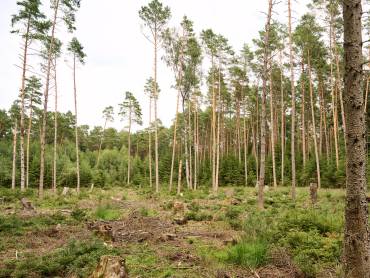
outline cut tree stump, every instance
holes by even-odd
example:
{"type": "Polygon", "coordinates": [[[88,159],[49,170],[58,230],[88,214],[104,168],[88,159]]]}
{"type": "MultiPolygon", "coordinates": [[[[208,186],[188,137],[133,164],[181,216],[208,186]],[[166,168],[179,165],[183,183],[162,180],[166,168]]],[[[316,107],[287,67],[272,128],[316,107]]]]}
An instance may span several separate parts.
{"type": "Polygon", "coordinates": [[[125,261],[124,259],[118,256],[102,256],[99,263],[94,271],[89,277],[90,278],[129,278],[128,273],[126,268],[125,261]]]}
{"type": "Polygon", "coordinates": [[[69,187],[64,187],[62,193],[63,196],[66,196],[69,190],[69,187]]]}
{"type": "Polygon", "coordinates": [[[310,183],[309,190],[310,188],[310,197],[312,205],[315,205],[317,202],[317,193],[318,187],[316,183],[310,183]]]}
{"type": "Polygon", "coordinates": [[[25,210],[30,211],[34,211],[35,209],[31,202],[25,198],[21,198],[21,203],[24,211],[25,210]]]}

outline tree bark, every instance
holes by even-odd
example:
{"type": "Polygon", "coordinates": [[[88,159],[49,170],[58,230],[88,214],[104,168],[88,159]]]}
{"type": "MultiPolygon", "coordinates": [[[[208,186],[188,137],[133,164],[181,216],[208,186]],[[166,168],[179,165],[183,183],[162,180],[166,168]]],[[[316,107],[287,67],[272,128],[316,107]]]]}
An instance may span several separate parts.
{"type": "Polygon", "coordinates": [[[176,148],[176,144],[177,140],[176,141],[177,131],[178,114],[178,110],[179,102],[180,92],[177,93],[176,106],[176,111],[174,127],[173,144],[172,152],[171,169],[170,176],[169,191],[173,190],[172,189],[173,179],[174,165],[176,148]]]}
{"type": "Polygon", "coordinates": [[[158,157],[158,130],[157,109],[157,102],[158,98],[157,83],[157,64],[158,44],[158,38],[157,29],[155,26],[154,37],[154,110],[155,130],[155,178],[156,190],[157,194],[159,191],[159,175],[158,162],[159,164],[158,157]]]}
{"type": "Polygon", "coordinates": [[[132,114],[131,116],[132,110],[132,104],[130,100],[129,114],[129,118],[128,135],[128,159],[127,176],[127,185],[131,184],[130,183],[130,179],[131,161],[131,128],[132,114]]]}
{"type": "Polygon", "coordinates": [[[281,97],[281,101],[280,99],[281,105],[281,185],[284,185],[284,180],[285,168],[284,170],[285,164],[284,166],[285,158],[285,117],[284,96],[284,91],[283,72],[282,55],[282,51],[280,51],[279,56],[280,71],[280,75],[281,97]]]}
{"type": "Polygon", "coordinates": [[[55,30],[57,19],[59,4],[60,0],[56,0],[55,5],[54,12],[54,16],[52,26],[51,39],[50,46],[48,50],[48,57],[46,75],[46,81],[44,94],[43,117],[42,121],[40,141],[41,145],[40,162],[40,170],[39,189],[39,193],[38,191],[39,198],[43,198],[44,180],[45,165],[45,161],[46,129],[47,116],[48,102],[49,91],[50,75],[51,70],[52,54],[54,45],[55,35],[55,30]]]}
{"type": "Polygon", "coordinates": [[[152,109],[152,97],[150,97],[149,106],[149,124],[148,135],[149,139],[148,146],[148,154],[149,172],[149,181],[151,189],[153,187],[152,180],[152,155],[151,144],[152,146],[151,139],[151,133],[152,123],[151,119],[152,109]]]}
{"type": "MultiPolygon", "coordinates": [[[[272,61],[271,59],[270,64],[269,80],[270,96],[270,117],[271,127],[270,131],[271,145],[272,162],[273,170],[273,186],[276,190],[277,186],[276,167],[275,152],[275,123],[274,114],[273,95],[273,90],[272,71],[272,61]]],[[[272,59],[272,57],[269,58],[272,59]]]]}
{"type": "Polygon", "coordinates": [[[305,113],[306,109],[305,108],[305,84],[303,83],[304,69],[303,56],[301,66],[302,67],[301,74],[302,78],[301,87],[301,95],[302,99],[301,110],[301,115],[302,135],[302,153],[303,165],[303,169],[304,167],[305,169],[307,157],[306,159],[307,152],[306,149],[306,130],[305,117],[305,113]]]}
{"type": "Polygon", "coordinates": [[[362,27],[361,23],[362,9],[361,0],[344,0],[343,5],[344,31],[344,62],[345,66],[344,81],[344,106],[346,117],[346,139],[346,196],[345,219],[344,248],[344,263],[345,277],[348,278],[362,277],[366,278],[370,277],[370,238],[368,222],[368,205],[366,199],[366,189],[367,185],[366,176],[367,160],[366,137],[366,130],[364,108],[364,101],[362,89],[363,68],[362,43],[362,27]]]}
{"type": "Polygon", "coordinates": [[[12,189],[15,190],[16,182],[16,161],[17,143],[17,128],[18,124],[16,119],[14,125],[13,130],[13,152],[12,169],[12,189]]]}
{"type": "Polygon", "coordinates": [[[211,58],[212,78],[212,187],[214,192],[218,191],[217,190],[216,183],[216,97],[215,88],[214,67],[214,59],[213,54],[211,58]]]}
{"type": "Polygon", "coordinates": [[[316,127],[315,116],[314,101],[313,94],[312,75],[310,57],[310,52],[308,51],[308,60],[309,80],[310,101],[311,109],[311,114],[312,126],[313,134],[314,146],[316,165],[317,177],[317,181],[318,187],[320,190],[321,186],[320,167],[318,148],[317,140],[316,127]]]}
{"type": "Polygon", "coordinates": [[[30,110],[28,124],[27,139],[27,143],[26,162],[26,186],[27,190],[29,186],[29,167],[30,149],[30,138],[32,125],[33,109],[32,110],[33,102],[33,95],[31,95],[30,98],[30,110]]]}
{"type": "Polygon", "coordinates": [[[23,60],[22,74],[21,93],[21,101],[20,122],[20,150],[21,172],[21,179],[20,183],[21,191],[25,191],[25,177],[24,144],[24,138],[25,134],[24,119],[25,109],[24,105],[25,95],[25,88],[26,74],[28,45],[29,43],[30,19],[30,16],[29,16],[27,24],[27,28],[26,30],[24,47],[23,60]]]}
{"type": "Polygon", "coordinates": [[[54,75],[55,101],[54,106],[55,104],[54,121],[54,139],[53,158],[53,182],[52,187],[54,194],[56,193],[57,183],[57,132],[58,124],[57,117],[57,113],[58,105],[57,107],[58,100],[57,81],[57,70],[56,59],[54,59],[54,75]]]}
{"type": "Polygon", "coordinates": [[[268,12],[267,17],[267,21],[265,26],[264,47],[263,78],[262,98],[261,105],[261,142],[260,165],[260,172],[258,190],[258,209],[264,209],[264,196],[265,174],[265,170],[266,148],[266,95],[267,89],[268,67],[268,62],[269,56],[268,52],[269,40],[269,36],[271,20],[272,12],[272,0],[269,0],[268,12]]]}
{"type": "Polygon", "coordinates": [[[295,100],[295,95],[294,72],[294,67],[293,52],[292,31],[291,8],[291,0],[288,0],[288,18],[289,40],[289,47],[290,67],[291,78],[290,76],[291,85],[292,109],[291,112],[291,162],[292,164],[291,168],[292,174],[291,189],[292,199],[295,200],[296,196],[296,175],[295,152],[295,116],[296,118],[295,104],[296,98],[295,100]]]}
{"type": "Polygon", "coordinates": [[[78,120],[77,103],[77,99],[76,80],[76,57],[74,54],[73,65],[73,72],[74,92],[74,96],[75,116],[75,140],[76,160],[76,164],[77,184],[77,193],[81,192],[80,191],[80,172],[79,153],[79,147],[78,128],[78,120]]]}

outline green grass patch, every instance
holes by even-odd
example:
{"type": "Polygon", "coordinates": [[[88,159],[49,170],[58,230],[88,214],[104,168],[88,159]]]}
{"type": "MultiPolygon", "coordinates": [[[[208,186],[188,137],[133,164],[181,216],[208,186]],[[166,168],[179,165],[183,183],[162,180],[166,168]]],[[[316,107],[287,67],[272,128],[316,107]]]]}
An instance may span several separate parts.
{"type": "Polygon", "coordinates": [[[56,250],[52,253],[41,256],[34,254],[29,254],[24,257],[17,260],[9,260],[5,262],[5,268],[0,271],[0,277],[61,277],[65,277],[69,274],[75,274],[79,277],[87,277],[94,269],[101,256],[106,255],[120,255],[121,250],[117,249],[111,249],[105,246],[102,241],[93,240],[84,242],[76,241],[72,241],[64,247],[56,250]]]}
{"type": "Polygon", "coordinates": [[[106,220],[108,221],[113,220],[117,220],[121,217],[121,213],[118,208],[113,207],[111,204],[107,204],[98,206],[95,212],[95,217],[100,220],[106,220]]]}

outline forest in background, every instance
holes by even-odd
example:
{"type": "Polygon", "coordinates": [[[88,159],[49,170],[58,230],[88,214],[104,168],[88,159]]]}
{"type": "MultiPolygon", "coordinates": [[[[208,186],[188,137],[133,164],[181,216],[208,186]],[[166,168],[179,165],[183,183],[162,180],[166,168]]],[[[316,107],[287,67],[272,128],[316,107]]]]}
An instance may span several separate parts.
{"type": "Polygon", "coordinates": [[[139,10],[138,15],[143,24],[142,33],[153,48],[153,73],[142,86],[148,100],[147,107],[140,107],[136,93],[123,90],[122,98],[102,111],[101,126],[90,127],[79,123],[78,108],[89,103],[79,103],[79,73],[88,59],[84,47],[75,36],[80,0],[52,0],[46,17],[40,0],[17,1],[18,13],[11,16],[11,33],[22,41],[19,94],[9,110],[0,110],[0,267],[0,277],[128,277],[128,273],[138,277],[328,277],[369,278],[370,247],[368,214],[370,198],[367,194],[369,175],[368,150],[370,62],[368,0],[312,0],[306,13],[293,24],[294,2],[289,0],[284,3],[268,0],[265,25],[257,37],[240,49],[232,49],[226,37],[208,28],[196,34],[192,20],[184,15],[179,26],[168,26],[172,8],[153,0],[139,10]],[[158,64],[169,67],[173,74],[173,87],[177,90],[176,114],[171,127],[164,127],[158,117],[157,99],[166,96],[157,80],[158,64]],[[74,108],[62,114],[58,108],[58,79],[62,61],[65,57],[73,78],[74,108]],[[275,21],[275,6],[285,4],[287,9],[286,22],[275,21]],[[149,108],[149,126],[142,127],[142,110],[149,108]],[[62,29],[69,33],[69,41],[58,39],[62,29]],[[122,121],[122,130],[111,128],[111,122],[122,121]]]}
{"type": "MultiPolygon", "coordinates": [[[[345,183],[345,167],[343,91],[343,26],[339,1],[315,1],[310,4],[310,11],[301,17],[292,31],[287,24],[268,18],[268,29],[260,30],[260,36],[239,50],[232,50],[226,37],[209,29],[195,35],[192,22],[185,15],[179,27],[166,26],[172,11],[158,2],[152,2],[152,8],[163,16],[155,23],[145,8],[139,12],[154,45],[154,54],[162,47],[165,56],[155,58],[155,64],[163,62],[174,71],[174,85],[178,91],[176,107],[178,112],[170,128],[163,127],[155,112],[157,97],[167,97],[160,93],[160,87],[151,76],[143,86],[151,112],[150,126],[132,133],[131,126],[141,122],[141,109],[133,94],[127,92],[117,101],[120,111],[114,111],[112,106],[103,110],[101,126],[91,127],[84,125],[76,127],[77,103],[74,112],[60,113],[54,99],[54,112],[46,111],[48,96],[57,98],[57,66],[64,55],[72,54],[74,63],[84,63],[85,56],[82,46],[75,37],[69,43],[58,40],[54,30],[58,22],[46,20],[40,9],[40,1],[20,1],[20,13],[12,18],[12,32],[20,35],[25,42],[21,93],[10,109],[0,111],[0,139],[1,163],[0,185],[5,186],[38,187],[42,181],[47,188],[79,185],[88,186],[121,185],[131,183],[138,186],[171,186],[180,179],[189,188],[232,185],[256,186],[262,170],[266,173],[264,184],[272,186],[296,184],[302,187],[314,182],[325,187],[343,187],[345,183]],[[36,48],[43,61],[39,75],[31,75],[27,51],[36,48]],[[105,128],[114,120],[123,120],[125,129],[105,128]],[[41,77],[46,77],[47,91],[41,77]],[[26,13],[33,13],[29,20],[26,13]]],[[[60,6],[51,6],[53,13],[63,18],[66,27],[73,35],[75,16],[80,1],[55,1],[60,6]]],[[[363,84],[364,95],[368,103],[369,77],[366,73],[363,84]]],[[[369,24],[366,18],[363,31],[368,35],[369,24]]],[[[365,58],[370,55],[370,49],[365,47],[365,58]]]]}

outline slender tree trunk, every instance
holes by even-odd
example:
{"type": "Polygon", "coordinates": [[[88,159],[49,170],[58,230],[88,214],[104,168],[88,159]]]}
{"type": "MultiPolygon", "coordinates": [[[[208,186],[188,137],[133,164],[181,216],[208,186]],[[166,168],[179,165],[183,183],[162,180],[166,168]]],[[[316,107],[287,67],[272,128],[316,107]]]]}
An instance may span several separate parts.
{"type": "Polygon", "coordinates": [[[246,109],[244,106],[243,128],[244,132],[244,139],[243,137],[244,145],[244,166],[245,182],[245,186],[249,185],[248,184],[248,147],[249,131],[247,131],[246,118],[246,109]]]}
{"type": "Polygon", "coordinates": [[[40,141],[41,145],[40,162],[40,169],[39,190],[38,194],[41,199],[43,196],[44,183],[45,161],[45,149],[46,141],[45,143],[46,131],[47,114],[48,104],[49,89],[52,55],[54,46],[55,34],[55,30],[59,5],[60,0],[56,0],[55,3],[54,15],[52,27],[50,46],[48,50],[48,56],[46,74],[46,80],[44,96],[43,115],[42,121],[40,141]]]}
{"type": "Polygon", "coordinates": [[[32,125],[33,109],[33,95],[31,95],[30,98],[30,110],[28,124],[27,139],[27,143],[26,162],[26,187],[28,190],[29,184],[29,167],[30,149],[30,138],[32,125]]]}
{"type": "Polygon", "coordinates": [[[309,50],[307,54],[308,56],[308,60],[309,80],[310,100],[311,109],[311,113],[312,127],[313,133],[314,147],[316,164],[317,178],[318,189],[319,188],[321,188],[320,166],[320,165],[317,140],[316,127],[315,117],[314,100],[313,94],[312,75],[310,58],[310,54],[309,50]]]}
{"type": "Polygon", "coordinates": [[[79,147],[78,128],[78,120],[77,103],[77,99],[76,80],[76,58],[74,54],[73,65],[73,72],[74,92],[74,96],[75,116],[75,138],[76,158],[76,164],[77,184],[77,193],[81,192],[80,191],[80,172],[79,153],[79,147]]]}
{"type": "Polygon", "coordinates": [[[131,161],[131,128],[132,114],[131,116],[132,110],[132,105],[130,100],[129,114],[129,118],[128,135],[128,159],[127,176],[127,185],[130,185],[130,179],[131,161]]]}
{"type": "Polygon", "coordinates": [[[18,128],[17,119],[14,124],[13,131],[13,152],[12,169],[12,189],[15,190],[16,182],[16,162],[17,144],[17,130],[18,128]]]}
{"type": "Polygon", "coordinates": [[[158,44],[158,38],[157,29],[155,26],[154,37],[154,84],[155,82],[154,89],[154,110],[155,130],[155,175],[156,191],[158,194],[159,190],[159,169],[158,162],[159,164],[158,157],[158,130],[157,109],[157,102],[158,98],[157,85],[157,64],[158,44]]]}
{"type": "Polygon", "coordinates": [[[197,171],[198,163],[199,143],[198,124],[198,105],[196,96],[194,96],[194,139],[194,184],[193,189],[196,190],[197,188],[197,175],[198,175],[197,171]]]}
{"type": "Polygon", "coordinates": [[[293,52],[292,31],[291,8],[291,0],[288,0],[288,18],[289,40],[289,57],[290,57],[291,87],[292,107],[291,114],[291,159],[292,167],[291,165],[292,177],[292,189],[291,193],[292,195],[292,199],[295,200],[296,196],[296,175],[295,152],[295,116],[296,118],[295,103],[296,99],[295,98],[294,69],[293,52]]]}
{"type": "Polygon", "coordinates": [[[216,191],[218,191],[219,183],[219,174],[220,154],[220,127],[221,107],[221,62],[219,62],[218,79],[218,96],[217,103],[218,109],[217,120],[217,124],[216,128],[217,132],[216,145],[216,168],[215,181],[216,187],[215,185],[216,191]]]}
{"type": "Polygon", "coordinates": [[[23,57],[22,75],[21,92],[21,101],[20,122],[20,151],[21,173],[21,179],[20,183],[21,191],[25,191],[25,171],[24,150],[24,144],[25,130],[24,121],[25,107],[24,103],[25,97],[25,88],[26,74],[28,45],[29,43],[30,19],[30,16],[29,16],[27,24],[27,28],[25,36],[24,50],[23,57]]]}
{"type": "Polygon", "coordinates": [[[190,188],[193,189],[193,185],[192,168],[193,163],[192,160],[191,142],[192,138],[191,121],[191,103],[189,99],[187,100],[188,106],[188,144],[189,163],[189,178],[190,188]]]}
{"type": "Polygon", "coordinates": [[[152,123],[151,119],[152,109],[152,97],[150,97],[149,106],[149,124],[148,135],[149,139],[148,146],[148,154],[149,172],[149,181],[151,189],[153,187],[152,180],[152,155],[151,144],[152,146],[151,139],[151,133],[152,123]]]}
{"type": "Polygon", "coordinates": [[[338,91],[340,105],[341,111],[342,125],[344,138],[344,142],[346,142],[346,135],[345,137],[346,131],[346,125],[345,120],[344,107],[342,93],[341,82],[340,69],[339,60],[339,56],[337,48],[335,35],[333,35],[334,52],[335,56],[336,68],[336,81],[337,93],[338,91]]]}
{"type": "MultiPolygon", "coordinates": [[[[270,100],[270,110],[271,132],[270,136],[271,140],[271,152],[272,156],[273,176],[273,184],[274,188],[277,188],[276,166],[275,153],[275,123],[274,114],[273,95],[273,90],[272,71],[272,62],[271,60],[269,76],[270,100]]],[[[269,58],[272,59],[272,57],[269,58]]]]}
{"type": "MultiPolygon", "coordinates": [[[[301,91],[302,99],[301,110],[302,138],[302,153],[303,163],[303,167],[304,169],[306,165],[307,155],[306,144],[307,146],[306,139],[306,134],[305,115],[305,110],[306,112],[305,105],[305,85],[302,81],[301,84],[301,91]]],[[[302,66],[301,74],[303,78],[304,75],[304,69],[303,56],[302,59],[301,68],[302,66]]]]}
{"type": "Polygon", "coordinates": [[[258,190],[258,209],[264,209],[264,196],[265,174],[265,170],[266,148],[266,95],[267,89],[268,67],[268,63],[269,53],[268,55],[269,37],[270,27],[272,12],[272,0],[269,0],[269,4],[267,18],[267,22],[265,26],[264,49],[264,54],[263,77],[263,88],[262,92],[261,115],[261,137],[260,172],[258,190]]]}
{"type": "Polygon", "coordinates": [[[180,158],[178,172],[178,181],[177,190],[177,194],[178,196],[181,192],[181,187],[182,171],[182,160],[180,156],[180,158]]]}
{"type": "Polygon", "coordinates": [[[170,178],[169,191],[173,190],[172,189],[173,180],[174,164],[175,159],[176,143],[177,130],[178,114],[178,110],[179,102],[180,92],[177,93],[176,106],[176,113],[174,126],[173,143],[172,154],[171,167],[170,178]]]}
{"type": "MultiPolygon", "coordinates": [[[[366,78],[366,86],[365,93],[364,108],[364,112],[366,115],[367,111],[367,106],[369,91],[369,87],[370,75],[368,74],[366,78]]],[[[370,49],[369,47],[369,52],[368,56],[369,55],[368,59],[370,59],[370,49]]],[[[368,64],[368,67],[370,67],[370,61],[368,64]]]]}
{"type": "Polygon", "coordinates": [[[211,58],[212,78],[212,187],[214,192],[218,191],[217,190],[216,181],[216,97],[215,88],[214,67],[214,59],[213,54],[211,58]]]}
{"type": "Polygon", "coordinates": [[[344,99],[347,128],[346,134],[347,138],[346,153],[346,186],[347,190],[346,195],[345,222],[344,245],[344,269],[346,278],[370,277],[370,237],[368,221],[368,205],[366,199],[366,189],[367,185],[366,176],[367,161],[366,138],[366,128],[364,110],[364,102],[362,90],[363,69],[362,68],[363,61],[362,50],[362,27],[361,23],[362,9],[361,0],[344,0],[343,7],[344,29],[344,59],[345,65],[344,84],[344,99]]]}
{"type": "Polygon", "coordinates": [[[338,136],[338,119],[337,112],[336,91],[336,86],[334,81],[333,66],[334,55],[333,52],[333,39],[334,35],[333,26],[333,16],[334,15],[330,14],[330,27],[329,31],[330,41],[330,77],[331,89],[332,105],[333,127],[334,137],[335,157],[336,161],[336,165],[337,171],[339,168],[339,155],[338,136]]]}
{"type": "Polygon", "coordinates": [[[54,119],[54,139],[53,158],[53,176],[52,183],[53,181],[52,187],[54,195],[56,193],[57,183],[57,130],[58,126],[57,117],[57,113],[58,105],[57,107],[58,99],[57,80],[57,69],[56,58],[54,58],[54,80],[55,96],[54,101],[55,99],[54,106],[55,104],[54,119]]]}
{"type": "Polygon", "coordinates": [[[279,55],[280,73],[281,99],[280,98],[281,106],[281,185],[284,185],[284,180],[285,168],[284,170],[285,164],[284,166],[285,158],[285,117],[284,96],[284,91],[283,72],[282,55],[282,51],[280,51],[279,55]]]}

